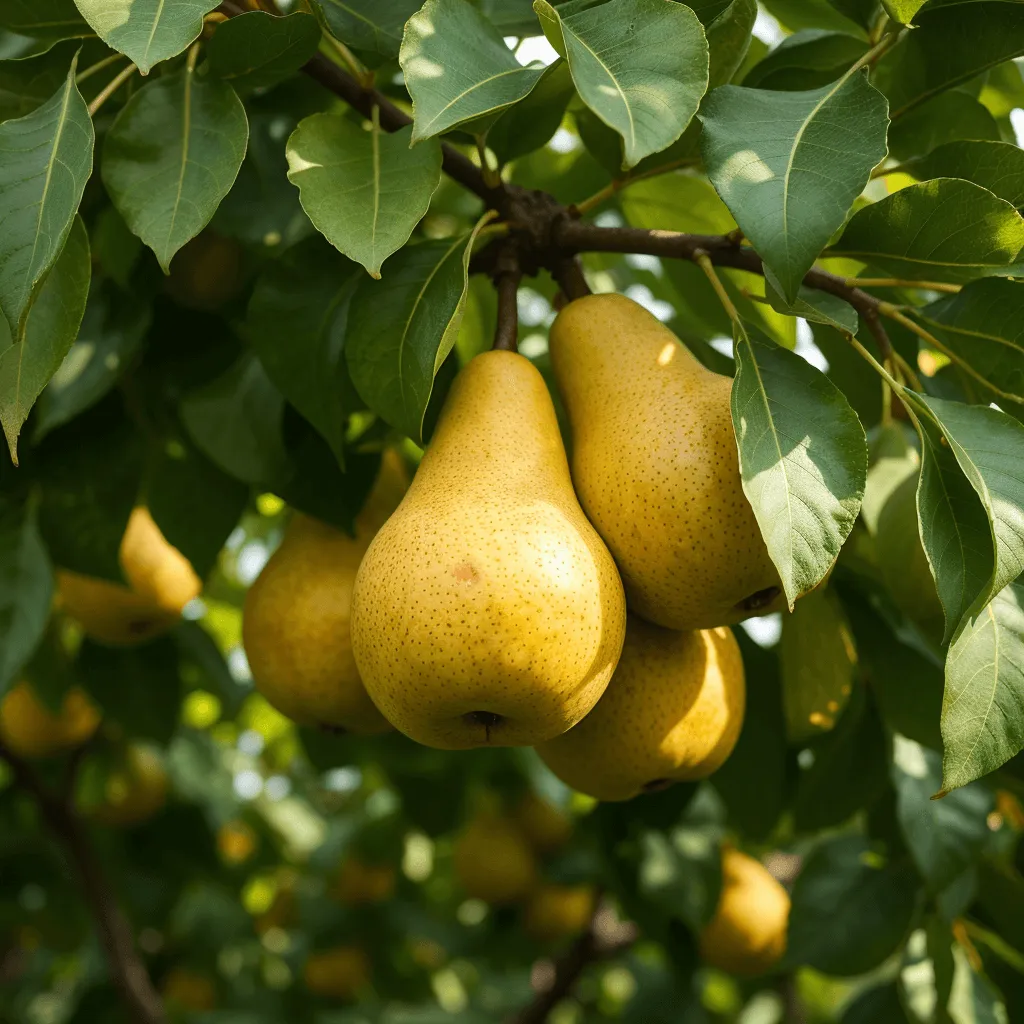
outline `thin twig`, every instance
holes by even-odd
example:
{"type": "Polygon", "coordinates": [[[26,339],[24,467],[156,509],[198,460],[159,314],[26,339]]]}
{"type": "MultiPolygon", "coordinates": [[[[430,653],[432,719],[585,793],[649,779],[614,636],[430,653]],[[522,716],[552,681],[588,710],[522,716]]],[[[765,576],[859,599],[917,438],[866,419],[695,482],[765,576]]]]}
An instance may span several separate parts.
{"type": "Polygon", "coordinates": [[[115,53],[102,59],[86,68],[77,74],[75,80],[76,85],[80,85],[95,74],[114,63],[126,59],[122,53],[115,53]]]}
{"type": "Polygon", "coordinates": [[[514,352],[518,351],[518,314],[517,301],[518,289],[522,274],[514,249],[507,245],[499,259],[494,281],[497,294],[497,318],[493,349],[514,352]]]}
{"type": "Polygon", "coordinates": [[[125,68],[106,85],[88,106],[88,112],[93,118],[103,105],[139,68],[133,63],[125,68]]]}
{"type": "Polygon", "coordinates": [[[331,46],[338,54],[348,69],[362,86],[369,87],[372,82],[372,75],[344,42],[327,33],[326,38],[331,46]]]}
{"type": "Polygon", "coordinates": [[[740,324],[741,318],[732,300],[715,270],[713,263],[708,253],[703,250],[696,250],[694,260],[706,275],[722,306],[731,321],[736,324],[740,324]]]}
{"type": "Polygon", "coordinates": [[[669,173],[674,170],[698,165],[697,157],[685,157],[642,172],[614,179],[593,195],[570,207],[571,212],[578,216],[589,212],[611,198],[623,189],[637,182],[654,177],[669,173]]]}
{"type": "Polygon", "coordinates": [[[962,285],[953,284],[944,282],[918,281],[890,278],[861,278],[854,277],[845,279],[849,287],[871,287],[910,288],[928,290],[952,294],[958,294],[962,289],[962,285]]]}
{"type": "Polygon", "coordinates": [[[119,906],[100,865],[84,827],[71,808],[68,798],[54,796],[42,784],[30,764],[0,745],[0,757],[7,762],[18,786],[34,799],[44,820],[80,879],[84,898],[92,914],[112,978],[133,1020],[139,1024],[166,1024],[167,1019],[161,1000],[154,988],[148,972],[135,947],[131,929],[119,906]]]}

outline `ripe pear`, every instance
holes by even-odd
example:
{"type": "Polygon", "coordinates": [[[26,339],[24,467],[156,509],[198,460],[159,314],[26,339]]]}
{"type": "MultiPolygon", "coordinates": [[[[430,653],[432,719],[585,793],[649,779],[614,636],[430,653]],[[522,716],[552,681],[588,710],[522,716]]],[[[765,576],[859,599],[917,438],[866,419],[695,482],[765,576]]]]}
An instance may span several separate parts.
{"type": "Polygon", "coordinates": [[[94,820],[104,825],[123,827],[137,825],[155,816],[166,804],[169,782],[162,758],[154,748],[140,744],[132,744],[126,750],[123,764],[105,779],[102,802],[90,812],[94,820]]]}
{"type": "Polygon", "coordinates": [[[351,946],[340,946],[332,949],[311,954],[306,962],[303,973],[306,988],[314,994],[343,1001],[353,1000],[369,984],[371,972],[370,960],[364,950],[351,946]]]}
{"type": "Polygon", "coordinates": [[[539,371],[522,355],[491,350],[473,358],[453,383],[431,444],[402,503],[373,540],[358,571],[353,599],[352,632],[354,653],[363,681],[376,706],[401,731],[422,744],[444,749],[535,744],[566,731],[587,713],[603,692],[620,653],[624,629],[624,595],[613,560],[576,501],[551,399],[539,371]]]}
{"type": "Polygon", "coordinates": [[[537,747],[539,755],[557,776],[574,789],[604,801],[623,801],[677,782],[704,778],[719,768],[732,751],[741,730],[745,705],[744,666],[737,642],[728,627],[683,633],[664,629],[631,615],[620,662],[603,697],[589,715],[570,731],[537,747]]]}
{"type": "Polygon", "coordinates": [[[63,570],[57,572],[58,597],[60,606],[67,615],[78,621],[87,635],[103,643],[122,646],[141,643],[169,630],[178,620],[185,605],[200,594],[202,584],[188,560],[165,539],[147,509],[138,506],[131,514],[120,546],[119,559],[128,586],[63,570]]]}
{"type": "Polygon", "coordinates": [[[681,345],[676,336],[640,305],[621,295],[603,294],[576,299],[561,310],[550,331],[550,353],[555,376],[570,418],[573,435],[572,476],[582,506],[617,560],[630,608],[650,622],[680,630],[718,627],[783,607],[780,581],[741,483],[730,405],[731,379],[709,371],[681,345]]]}
{"type": "Polygon", "coordinates": [[[706,963],[725,972],[741,976],[754,976],[765,973],[777,964],[785,952],[790,902],[788,893],[760,862],[732,848],[724,848],[722,856],[722,887],[719,902],[713,918],[700,934],[699,947],[701,956],[706,963]]]}
{"type": "Polygon", "coordinates": [[[595,905],[595,891],[590,885],[570,886],[543,884],[537,888],[530,897],[525,909],[523,922],[525,933],[539,942],[551,942],[580,933],[586,928],[592,917],[595,905]]]}
{"type": "Polygon", "coordinates": [[[243,619],[243,643],[256,688],[275,708],[301,725],[339,727],[357,735],[376,735],[392,728],[374,705],[363,686],[353,657],[350,624],[353,587],[358,566],[373,536],[400,501],[409,481],[400,456],[392,450],[385,454],[376,483],[361,514],[357,517],[353,536],[309,516],[296,514],[289,524],[284,539],[246,595],[243,619]]]}
{"type": "Polygon", "coordinates": [[[336,878],[329,891],[331,897],[347,906],[372,904],[384,902],[390,899],[394,893],[395,885],[395,870],[391,864],[367,863],[351,855],[342,862],[336,878]]]}
{"type": "Polygon", "coordinates": [[[537,881],[537,866],[534,854],[525,837],[513,821],[491,812],[482,812],[472,819],[457,838],[454,847],[454,871],[467,896],[495,905],[514,903],[526,899],[533,890],[537,881]]]}
{"type": "Polygon", "coordinates": [[[45,706],[28,683],[22,682],[12,688],[0,704],[0,740],[16,755],[27,758],[41,758],[51,756],[80,746],[92,737],[100,723],[100,714],[85,692],[76,686],[66,693],[59,713],[55,713],[45,706]]]}

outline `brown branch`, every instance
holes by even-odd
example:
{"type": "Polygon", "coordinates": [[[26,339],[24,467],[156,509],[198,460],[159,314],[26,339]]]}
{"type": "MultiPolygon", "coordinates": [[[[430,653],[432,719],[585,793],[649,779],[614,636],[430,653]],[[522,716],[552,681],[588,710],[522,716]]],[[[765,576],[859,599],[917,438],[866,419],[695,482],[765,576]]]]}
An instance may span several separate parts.
{"type": "Polygon", "coordinates": [[[494,279],[497,296],[497,318],[495,335],[493,345],[494,349],[514,352],[518,351],[518,314],[517,301],[518,289],[522,274],[514,247],[506,245],[499,254],[494,279]]]}
{"type": "Polygon", "coordinates": [[[119,991],[133,1021],[137,1024],[166,1024],[167,1018],[160,998],[154,988],[147,969],[136,950],[131,929],[118,904],[80,819],[74,814],[68,798],[55,797],[44,787],[28,763],[0,745],[0,756],[8,763],[17,785],[34,799],[45,822],[81,881],[83,895],[93,917],[113,981],[119,991]]]}
{"type": "Polygon", "coordinates": [[[547,976],[540,979],[543,984],[532,1003],[509,1019],[507,1024],[544,1024],[555,1006],[570,995],[584,972],[590,965],[610,958],[628,949],[637,940],[637,930],[633,924],[620,921],[607,904],[599,902],[589,926],[564,956],[548,967],[547,976]]]}
{"type": "Polygon", "coordinates": [[[591,294],[591,290],[587,282],[579,261],[575,255],[567,255],[553,261],[549,264],[552,275],[558,284],[567,303],[591,294]]]}

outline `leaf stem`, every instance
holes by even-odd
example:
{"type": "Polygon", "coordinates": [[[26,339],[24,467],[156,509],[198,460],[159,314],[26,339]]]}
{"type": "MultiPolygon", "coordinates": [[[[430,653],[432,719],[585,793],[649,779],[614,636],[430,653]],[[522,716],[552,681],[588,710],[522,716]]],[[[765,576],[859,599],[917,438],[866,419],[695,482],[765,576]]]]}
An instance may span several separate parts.
{"type": "Polygon", "coordinates": [[[705,250],[699,249],[693,253],[693,260],[704,272],[729,318],[734,323],[739,324],[741,319],[737,310],[714,267],[710,255],[705,250]]]}
{"type": "Polygon", "coordinates": [[[496,188],[501,186],[501,179],[500,174],[496,168],[491,165],[488,154],[485,138],[482,134],[475,135],[475,142],[481,169],[484,180],[489,187],[496,188]]]}
{"type": "Polygon", "coordinates": [[[950,294],[958,294],[962,289],[962,285],[943,282],[920,281],[892,278],[865,278],[851,277],[845,279],[846,285],[853,287],[913,288],[940,292],[950,294]]]}
{"type": "Polygon", "coordinates": [[[905,389],[882,364],[877,361],[874,357],[854,335],[848,333],[847,339],[858,353],[870,364],[896,394],[903,396],[905,389]]]}
{"type": "Polygon", "coordinates": [[[89,66],[77,74],[75,79],[76,85],[80,85],[95,74],[114,63],[119,61],[125,59],[124,55],[119,53],[115,53],[89,66]]]}
{"type": "Polygon", "coordinates": [[[695,166],[698,162],[696,158],[686,157],[637,174],[614,179],[596,193],[578,203],[572,205],[571,211],[578,215],[582,215],[592,210],[611,198],[623,189],[639,181],[662,175],[681,168],[695,166]]]}
{"type": "Polygon", "coordinates": [[[371,88],[373,80],[373,73],[368,70],[349,48],[346,44],[327,33],[325,37],[330,45],[337,53],[359,83],[366,88],[371,88]]]}
{"type": "Polygon", "coordinates": [[[88,111],[91,117],[94,117],[104,104],[139,68],[133,63],[124,69],[104,87],[88,106],[88,111]]]}

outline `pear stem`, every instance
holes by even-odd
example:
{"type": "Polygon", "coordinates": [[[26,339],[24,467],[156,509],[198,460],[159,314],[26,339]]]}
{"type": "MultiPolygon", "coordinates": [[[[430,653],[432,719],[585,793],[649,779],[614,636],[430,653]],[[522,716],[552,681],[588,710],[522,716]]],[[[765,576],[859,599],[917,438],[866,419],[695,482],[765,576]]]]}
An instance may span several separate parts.
{"type": "Polygon", "coordinates": [[[497,296],[497,318],[493,349],[514,352],[518,352],[518,318],[517,295],[522,273],[514,251],[507,246],[502,253],[494,280],[497,296]]]}
{"type": "Polygon", "coordinates": [[[567,302],[588,296],[592,293],[579,261],[574,255],[560,259],[552,268],[552,274],[559,286],[567,302]]]}

